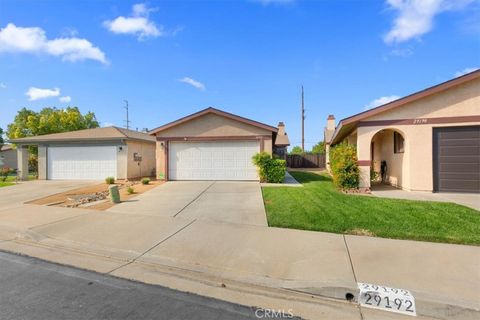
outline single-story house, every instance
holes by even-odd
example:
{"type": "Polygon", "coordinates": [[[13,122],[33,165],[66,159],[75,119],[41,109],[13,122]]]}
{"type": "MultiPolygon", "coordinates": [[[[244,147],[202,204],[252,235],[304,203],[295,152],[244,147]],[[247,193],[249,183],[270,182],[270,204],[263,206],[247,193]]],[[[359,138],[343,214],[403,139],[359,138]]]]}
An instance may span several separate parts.
{"type": "Polygon", "coordinates": [[[155,138],[145,133],[114,127],[105,127],[60,133],[15,139],[10,142],[17,144],[19,177],[26,180],[28,173],[28,146],[33,145],[38,146],[38,178],[56,180],[82,179],[87,180],[102,180],[107,177],[111,176],[117,179],[130,179],[155,175],[155,138]]]}
{"type": "Polygon", "coordinates": [[[361,173],[360,188],[370,188],[371,169],[380,174],[382,161],[386,165],[385,182],[405,190],[437,192],[480,192],[480,70],[478,70],[415,93],[405,97],[344,119],[335,127],[335,117],[329,116],[325,130],[327,149],[341,142],[356,144],[358,161],[361,173]]]}
{"type": "Polygon", "coordinates": [[[280,123],[278,128],[216,109],[211,107],[151,130],[148,134],[115,127],[106,127],[16,139],[10,140],[17,145],[19,169],[21,178],[27,179],[28,155],[28,145],[38,145],[38,161],[39,179],[103,179],[109,175],[118,179],[130,179],[145,176],[155,176],[160,179],[169,180],[258,180],[257,169],[252,162],[252,157],[255,153],[263,151],[270,153],[285,154],[289,143],[284,124],[280,123]]]}
{"type": "Polygon", "coordinates": [[[4,144],[6,145],[0,145],[0,168],[5,167],[13,169],[17,169],[17,153],[16,149],[14,149],[12,145],[8,144],[4,144]]]}
{"type": "Polygon", "coordinates": [[[284,124],[280,122],[280,129],[266,124],[210,107],[154,129],[149,132],[156,140],[156,166],[157,176],[166,180],[259,180],[257,170],[252,161],[252,157],[255,153],[263,151],[270,153],[275,152],[279,153],[284,152],[289,143],[284,128],[284,124]]]}

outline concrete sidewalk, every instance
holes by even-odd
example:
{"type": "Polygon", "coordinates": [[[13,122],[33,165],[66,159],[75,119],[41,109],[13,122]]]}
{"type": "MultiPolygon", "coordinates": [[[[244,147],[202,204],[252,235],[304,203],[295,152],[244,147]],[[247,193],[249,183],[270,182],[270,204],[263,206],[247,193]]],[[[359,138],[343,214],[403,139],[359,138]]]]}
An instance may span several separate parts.
{"type": "MultiPolygon", "coordinates": [[[[243,304],[270,307],[292,306],[302,317],[318,319],[322,312],[333,312],[334,307],[326,306],[324,298],[331,298],[344,306],[346,293],[358,294],[356,282],[368,282],[411,290],[416,298],[418,314],[443,319],[476,319],[480,314],[480,248],[476,247],[363,237],[225,223],[186,218],[110,212],[29,205],[23,205],[0,211],[0,249],[24,254],[51,261],[145,282],[164,285],[243,304]]],[[[356,307],[336,314],[334,318],[357,319],[360,311],[365,319],[399,319],[407,317],[356,307]]]]}

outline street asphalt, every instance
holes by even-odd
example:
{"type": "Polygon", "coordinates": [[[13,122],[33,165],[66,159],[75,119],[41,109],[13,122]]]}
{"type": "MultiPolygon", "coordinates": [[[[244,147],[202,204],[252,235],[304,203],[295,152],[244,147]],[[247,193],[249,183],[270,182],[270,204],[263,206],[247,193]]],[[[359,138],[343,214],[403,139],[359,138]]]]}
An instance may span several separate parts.
{"type": "Polygon", "coordinates": [[[64,320],[91,319],[170,319],[197,319],[201,320],[224,319],[228,320],[257,319],[254,309],[192,294],[172,290],[164,287],[148,285],[46,262],[37,259],[0,252],[0,318],[4,320],[14,319],[43,320],[47,319],[52,320],[60,319],[64,320]]]}

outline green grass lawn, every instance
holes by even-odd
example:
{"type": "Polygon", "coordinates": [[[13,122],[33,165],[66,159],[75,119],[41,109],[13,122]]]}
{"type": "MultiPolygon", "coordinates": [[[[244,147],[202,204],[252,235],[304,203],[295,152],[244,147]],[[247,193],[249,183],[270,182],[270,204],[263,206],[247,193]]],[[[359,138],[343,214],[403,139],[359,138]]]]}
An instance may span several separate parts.
{"type": "MultiPolygon", "coordinates": [[[[14,175],[9,175],[5,181],[0,181],[0,187],[5,187],[9,186],[14,185],[16,180],[16,176],[14,175]]],[[[36,180],[36,176],[32,174],[29,174],[28,176],[28,180],[36,180]]]]}
{"type": "Polygon", "coordinates": [[[269,226],[288,228],[329,232],[347,234],[366,234],[380,237],[476,245],[480,245],[480,212],[457,204],[434,202],[390,199],[359,195],[346,195],[336,190],[329,176],[305,172],[290,172],[296,179],[303,184],[304,188],[284,187],[266,187],[262,188],[269,226]]]}

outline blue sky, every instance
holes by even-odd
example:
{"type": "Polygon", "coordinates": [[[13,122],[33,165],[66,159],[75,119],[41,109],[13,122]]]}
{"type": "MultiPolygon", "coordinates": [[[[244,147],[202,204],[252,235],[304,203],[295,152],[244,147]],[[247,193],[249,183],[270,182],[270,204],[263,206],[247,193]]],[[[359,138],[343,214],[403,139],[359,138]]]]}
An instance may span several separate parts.
{"type": "Polygon", "coordinates": [[[36,110],[46,106],[78,106],[83,112],[94,111],[101,124],[123,125],[124,116],[123,99],[129,99],[132,128],[153,128],[209,106],[215,107],[273,125],[284,120],[292,144],[300,145],[300,85],[305,86],[306,126],[306,147],[310,146],[323,138],[323,130],[328,114],[334,113],[338,120],[370,107],[444,81],[464,72],[480,66],[480,1],[469,0],[307,1],[282,0],[244,1],[120,1],[0,1],[0,127],[5,128],[22,106],[36,110]]]}

